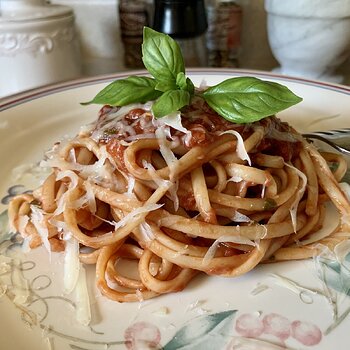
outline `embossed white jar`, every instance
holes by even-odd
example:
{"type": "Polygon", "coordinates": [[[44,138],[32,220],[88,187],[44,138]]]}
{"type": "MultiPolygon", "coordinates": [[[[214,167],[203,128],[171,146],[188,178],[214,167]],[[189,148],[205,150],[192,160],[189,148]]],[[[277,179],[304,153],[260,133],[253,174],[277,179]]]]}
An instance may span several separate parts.
{"type": "Polygon", "coordinates": [[[280,66],[277,71],[284,74],[337,82],[342,82],[342,76],[335,74],[336,68],[350,56],[350,0],[265,0],[265,8],[267,12],[268,34],[271,49],[280,66]]]}
{"type": "Polygon", "coordinates": [[[79,44],[75,31],[73,11],[68,7],[45,4],[45,0],[1,0],[0,17],[0,97],[48,84],[78,77],[81,71],[79,44]]]}

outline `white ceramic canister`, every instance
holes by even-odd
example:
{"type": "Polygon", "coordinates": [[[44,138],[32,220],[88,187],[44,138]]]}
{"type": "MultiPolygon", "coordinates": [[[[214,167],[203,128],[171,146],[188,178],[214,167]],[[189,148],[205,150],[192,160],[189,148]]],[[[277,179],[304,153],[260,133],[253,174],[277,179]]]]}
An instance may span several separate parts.
{"type": "Polygon", "coordinates": [[[44,0],[0,0],[0,98],[12,94],[51,83],[67,80],[78,77],[81,73],[80,50],[74,23],[74,15],[70,7],[47,4],[44,0]]]}
{"type": "Polygon", "coordinates": [[[343,77],[335,73],[337,67],[350,56],[350,0],[265,0],[265,8],[267,12],[268,36],[271,49],[280,66],[276,71],[284,74],[336,82],[341,82],[343,77]]]}

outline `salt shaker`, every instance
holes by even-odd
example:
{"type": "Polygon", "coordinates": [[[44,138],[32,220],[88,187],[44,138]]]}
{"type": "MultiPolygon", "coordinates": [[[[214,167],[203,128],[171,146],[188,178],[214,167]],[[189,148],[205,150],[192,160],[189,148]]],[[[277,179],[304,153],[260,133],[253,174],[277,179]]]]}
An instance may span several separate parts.
{"type": "Polygon", "coordinates": [[[207,66],[207,54],[205,33],[208,27],[204,0],[155,0],[153,28],[158,31],[169,35],[177,41],[180,45],[186,66],[190,67],[207,66]]]}

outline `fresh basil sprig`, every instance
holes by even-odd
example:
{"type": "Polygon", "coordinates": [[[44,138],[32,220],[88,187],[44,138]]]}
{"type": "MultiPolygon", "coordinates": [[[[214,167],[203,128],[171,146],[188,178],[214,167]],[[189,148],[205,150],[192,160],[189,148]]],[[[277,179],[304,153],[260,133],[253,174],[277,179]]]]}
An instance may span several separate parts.
{"type": "Polygon", "coordinates": [[[144,31],[144,38],[142,46],[142,59],[145,66],[153,78],[134,76],[112,82],[100,92],[90,101],[82,104],[85,105],[93,103],[102,104],[106,104],[114,106],[122,106],[134,103],[143,103],[150,100],[156,100],[152,107],[152,111],[155,117],[162,117],[176,111],[189,104],[194,92],[194,86],[191,80],[185,76],[185,69],[183,57],[178,43],[167,35],[155,31],[145,26],[144,31]]]}
{"type": "Polygon", "coordinates": [[[150,100],[154,100],[152,111],[155,117],[159,118],[179,110],[190,103],[194,95],[201,97],[222,117],[234,123],[250,123],[274,114],[291,106],[303,100],[294,94],[286,87],[277,83],[262,80],[252,77],[238,77],[228,79],[201,92],[196,93],[193,83],[185,74],[185,66],[179,45],[169,36],[145,27],[142,48],[142,59],[145,66],[152,77],[131,76],[125,79],[114,81],[97,94],[90,102],[81,103],[85,105],[93,103],[100,104],[106,104],[114,106],[122,106],[134,103],[144,103],[150,100]]]}

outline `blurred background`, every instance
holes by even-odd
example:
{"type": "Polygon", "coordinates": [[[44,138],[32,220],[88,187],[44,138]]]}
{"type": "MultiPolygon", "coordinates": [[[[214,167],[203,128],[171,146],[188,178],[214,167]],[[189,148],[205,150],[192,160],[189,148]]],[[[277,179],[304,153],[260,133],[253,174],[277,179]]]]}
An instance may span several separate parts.
{"type": "Polygon", "coordinates": [[[169,34],[177,40],[183,49],[187,67],[228,67],[269,71],[274,70],[280,73],[349,84],[350,80],[349,50],[350,46],[350,0],[239,0],[235,1],[211,0],[57,0],[0,0],[0,97],[45,84],[82,77],[113,73],[142,68],[140,45],[142,41],[142,27],[146,25],[169,34]],[[306,58],[306,53],[315,55],[306,58]]]}

